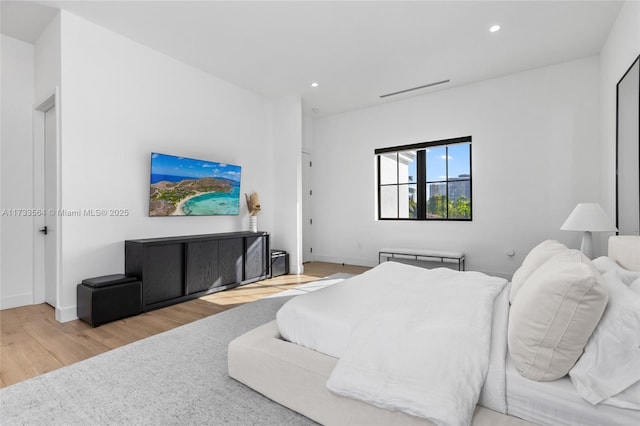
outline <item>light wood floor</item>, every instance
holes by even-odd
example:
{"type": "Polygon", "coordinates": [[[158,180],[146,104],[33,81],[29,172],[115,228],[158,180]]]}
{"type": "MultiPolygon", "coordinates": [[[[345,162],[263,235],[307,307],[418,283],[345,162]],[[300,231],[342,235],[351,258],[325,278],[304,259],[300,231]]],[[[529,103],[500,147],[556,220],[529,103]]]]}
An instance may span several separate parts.
{"type": "Polygon", "coordinates": [[[46,304],[28,306],[0,311],[0,387],[8,386],[133,342],[226,310],[338,272],[358,274],[370,268],[319,262],[305,263],[305,273],[301,275],[286,275],[232,289],[114,322],[94,328],[79,320],[59,324],[55,319],[54,309],[46,304]]]}

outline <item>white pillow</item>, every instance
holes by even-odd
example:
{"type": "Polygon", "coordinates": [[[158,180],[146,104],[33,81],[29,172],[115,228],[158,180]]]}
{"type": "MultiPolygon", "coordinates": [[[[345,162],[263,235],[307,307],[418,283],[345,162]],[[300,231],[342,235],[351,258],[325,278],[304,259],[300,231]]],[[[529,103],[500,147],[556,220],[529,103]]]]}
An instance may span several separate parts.
{"type": "Polygon", "coordinates": [[[537,269],[541,266],[554,255],[565,251],[570,250],[563,244],[554,240],[546,240],[539,244],[531,250],[525,258],[520,268],[513,274],[511,292],[509,298],[510,302],[513,303],[517,293],[531,275],[537,269]]]}
{"type": "Polygon", "coordinates": [[[640,278],[640,272],[627,270],[621,266],[616,262],[612,259],[606,256],[602,256],[597,258],[592,261],[593,264],[600,273],[604,275],[608,272],[613,271],[617,274],[620,279],[622,283],[628,286],[639,278],[640,278]]]}
{"type": "Polygon", "coordinates": [[[610,272],[610,273],[615,275],[620,282],[624,285],[628,287],[637,280],[640,276],[640,272],[630,271],[623,269],[625,268],[620,268],[615,270],[610,272]]]}
{"type": "Polygon", "coordinates": [[[640,409],[640,296],[632,292],[619,278],[614,270],[603,275],[609,292],[609,303],[599,323],[585,347],[584,353],[570,372],[570,377],[580,395],[592,404],[600,403],[625,408],[640,409]]]}
{"type": "Polygon", "coordinates": [[[607,256],[601,256],[592,260],[592,262],[598,271],[602,274],[609,272],[610,270],[620,268],[620,266],[612,259],[607,256]]]}
{"type": "Polygon", "coordinates": [[[537,269],[529,278],[519,292],[511,307],[509,319],[508,334],[509,352],[514,363],[521,375],[535,381],[550,381],[565,376],[581,355],[584,347],[601,317],[606,306],[608,297],[603,278],[587,258],[579,250],[567,250],[554,256],[537,269]]]}

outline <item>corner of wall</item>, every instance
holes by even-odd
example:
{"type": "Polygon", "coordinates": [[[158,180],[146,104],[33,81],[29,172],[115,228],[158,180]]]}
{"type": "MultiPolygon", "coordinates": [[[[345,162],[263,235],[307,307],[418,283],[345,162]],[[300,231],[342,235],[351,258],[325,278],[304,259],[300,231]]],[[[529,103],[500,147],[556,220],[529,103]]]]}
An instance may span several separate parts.
{"type": "Polygon", "coordinates": [[[55,320],[61,323],[72,321],[78,319],[76,306],[68,308],[55,308],[55,320]]]}
{"type": "Polygon", "coordinates": [[[301,163],[303,132],[302,102],[299,96],[286,96],[274,100],[273,133],[274,146],[273,153],[274,157],[273,161],[274,167],[273,175],[274,187],[274,206],[279,206],[278,214],[274,216],[274,230],[273,243],[279,248],[286,249],[290,255],[291,271],[302,271],[302,220],[301,216],[302,192],[302,178],[301,163]]]}

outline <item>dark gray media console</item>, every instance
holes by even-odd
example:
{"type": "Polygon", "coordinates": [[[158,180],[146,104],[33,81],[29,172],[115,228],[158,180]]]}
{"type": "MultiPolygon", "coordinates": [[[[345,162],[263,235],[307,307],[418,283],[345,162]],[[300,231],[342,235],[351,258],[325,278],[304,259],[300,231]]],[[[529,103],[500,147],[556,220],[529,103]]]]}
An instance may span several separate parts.
{"type": "Polygon", "coordinates": [[[142,282],[142,311],[148,311],[199,297],[211,293],[269,278],[271,261],[269,235],[265,232],[233,232],[214,234],[130,240],[125,241],[125,275],[135,277],[142,282]]]}

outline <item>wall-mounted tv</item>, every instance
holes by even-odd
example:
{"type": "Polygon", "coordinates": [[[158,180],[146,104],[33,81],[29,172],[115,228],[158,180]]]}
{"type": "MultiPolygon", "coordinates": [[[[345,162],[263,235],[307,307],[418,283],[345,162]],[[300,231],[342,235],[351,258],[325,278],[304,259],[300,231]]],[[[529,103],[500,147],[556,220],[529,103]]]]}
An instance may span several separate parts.
{"type": "Polygon", "coordinates": [[[149,211],[149,216],[174,216],[239,215],[241,166],[156,153],[151,153],[151,169],[149,211]]]}

